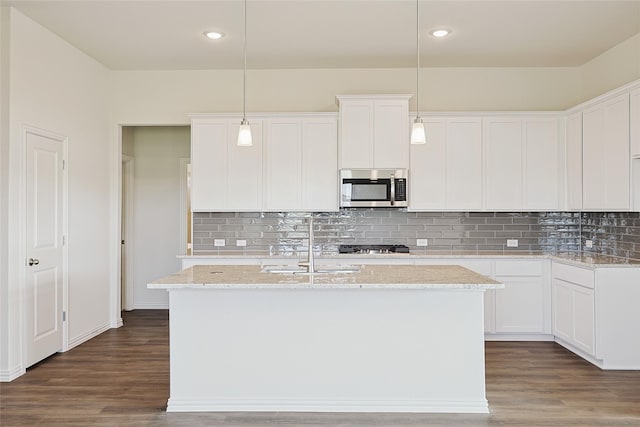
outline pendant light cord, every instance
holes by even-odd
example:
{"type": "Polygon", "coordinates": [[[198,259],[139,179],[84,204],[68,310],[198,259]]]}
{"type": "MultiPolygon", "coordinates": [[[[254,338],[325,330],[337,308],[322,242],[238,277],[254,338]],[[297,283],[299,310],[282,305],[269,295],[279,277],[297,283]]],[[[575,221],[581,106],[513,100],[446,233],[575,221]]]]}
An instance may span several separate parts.
{"type": "Polygon", "coordinates": [[[247,0],[244,0],[244,31],[243,54],[244,58],[243,77],[243,121],[246,120],[246,79],[247,57],[247,0]]]}
{"type": "Polygon", "coordinates": [[[416,117],[419,118],[420,116],[420,110],[419,95],[420,91],[419,82],[420,58],[420,30],[419,25],[420,21],[419,16],[419,0],[416,0],[416,56],[417,60],[416,75],[416,117]]]}

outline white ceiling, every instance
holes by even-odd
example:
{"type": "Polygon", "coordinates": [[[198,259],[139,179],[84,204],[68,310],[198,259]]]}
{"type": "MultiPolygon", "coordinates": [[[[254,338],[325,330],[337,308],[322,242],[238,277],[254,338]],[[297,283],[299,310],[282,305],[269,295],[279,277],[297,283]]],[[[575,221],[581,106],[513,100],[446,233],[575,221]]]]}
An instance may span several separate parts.
{"type": "MultiPolygon", "coordinates": [[[[492,0],[420,0],[421,20],[421,65],[427,67],[558,67],[581,65],[621,42],[640,32],[640,0],[492,0]],[[453,29],[452,36],[438,41],[427,34],[428,30],[442,26],[453,29]]],[[[125,70],[225,69],[242,67],[243,0],[202,0],[196,1],[134,0],[47,0],[2,0],[2,4],[13,6],[111,69],[125,70]],[[202,33],[212,29],[225,33],[226,37],[218,41],[207,40],[202,33]]],[[[247,0],[248,68],[310,68],[415,67],[415,0],[247,0]]]]}

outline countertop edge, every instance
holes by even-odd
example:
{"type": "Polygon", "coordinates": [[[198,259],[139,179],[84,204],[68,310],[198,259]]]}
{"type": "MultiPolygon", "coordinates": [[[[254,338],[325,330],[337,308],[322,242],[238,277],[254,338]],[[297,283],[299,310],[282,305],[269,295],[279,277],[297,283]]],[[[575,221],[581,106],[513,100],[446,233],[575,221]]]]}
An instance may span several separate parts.
{"type": "MultiPolygon", "coordinates": [[[[532,254],[527,254],[389,254],[377,254],[365,255],[359,254],[321,255],[316,257],[316,261],[329,260],[364,259],[387,260],[423,260],[454,259],[547,259],[567,264],[590,268],[640,268],[640,260],[633,260],[630,262],[613,263],[609,262],[588,262],[572,258],[572,253],[562,254],[532,254]]],[[[284,255],[254,254],[212,254],[180,255],[177,256],[178,259],[207,259],[212,258],[224,260],[225,259],[260,259],[298,261],[299,257],[296,256],[284,255]]],[[[604,257],[619,258],[607,255],[600,255],[604,257]]]]}
{"type": "Polygon", "coordinates": [[[369,284],[365,283],[357,284],[329,284],[289,283],[267,284],[215,284],[205,283],[201,284],[189,283],[177,284],[179,283],[167,284],[161,284],[151,283],[147,285],[147,289],[164,289],[168,290],[191,289],[263,289],[341,289],[364,289],[413,290],[480,290],[501,289],[505,287],[502,283],[489,284],[474,283],[460,284],[414,284],[392,283],[379,284],[373,283],[369,284]]]}

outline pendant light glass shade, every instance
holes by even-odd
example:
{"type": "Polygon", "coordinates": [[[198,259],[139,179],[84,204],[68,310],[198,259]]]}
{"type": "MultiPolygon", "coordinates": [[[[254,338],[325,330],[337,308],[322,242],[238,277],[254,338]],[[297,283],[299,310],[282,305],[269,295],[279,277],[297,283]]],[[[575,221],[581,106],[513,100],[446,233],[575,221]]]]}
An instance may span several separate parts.
{"type": "Polygon", "coordinates": [[[244,3],[244,39],[243,54],[244,58],[243,77],[243,117],[239,129],[237,142],[237,146],[252,146],[252,137],[250,125],[246,118],[246,77],[247,47],[246,49],[247,41],[247,30],[246,7],[247,1],[245,0],[244,3]]]}
{"type": "Polygon", "coordinates": [[[410,141],[411,144],[426,144],[426,135],[422,118],[420,117],[419,88],[420,53],[419,7],[419,0],[416,0],[416,57],[417,61],[416,72],[416,117],[413,123],[410,141]]]}
{"type": "Polygon", "coordinates": [[[245,117],[241,123],[239,129],[237,144],[239,146],[252,146],[252,135],[250,126],[245,117]]]}
{"type": "Polygon", "coordinates": [[[412,128],[411,136],[410,140],[411,144],[426,144],[426,135],[422,118],[418,116],[414,121],[412,128]]]}

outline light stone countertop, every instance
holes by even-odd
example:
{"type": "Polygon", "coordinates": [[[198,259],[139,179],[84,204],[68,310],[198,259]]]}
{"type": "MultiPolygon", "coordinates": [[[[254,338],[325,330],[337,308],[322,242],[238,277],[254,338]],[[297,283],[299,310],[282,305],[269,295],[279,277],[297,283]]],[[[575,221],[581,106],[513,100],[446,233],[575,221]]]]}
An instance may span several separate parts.
{"type": "Polygon", "coordinates": [[[150,289],[167,289],[171,290],[189,288],[194,289],[313,289],[418,289],[443,290],[478,290],[504,288],[503,284],[460,266],[449,265],[416,266],[364,265],[359,267],[360,271],[356,273],[299,274],[265,273],[260,266],[242,265],[203,266],[197,265],[154,281],[146,286],[150,289]]]}

